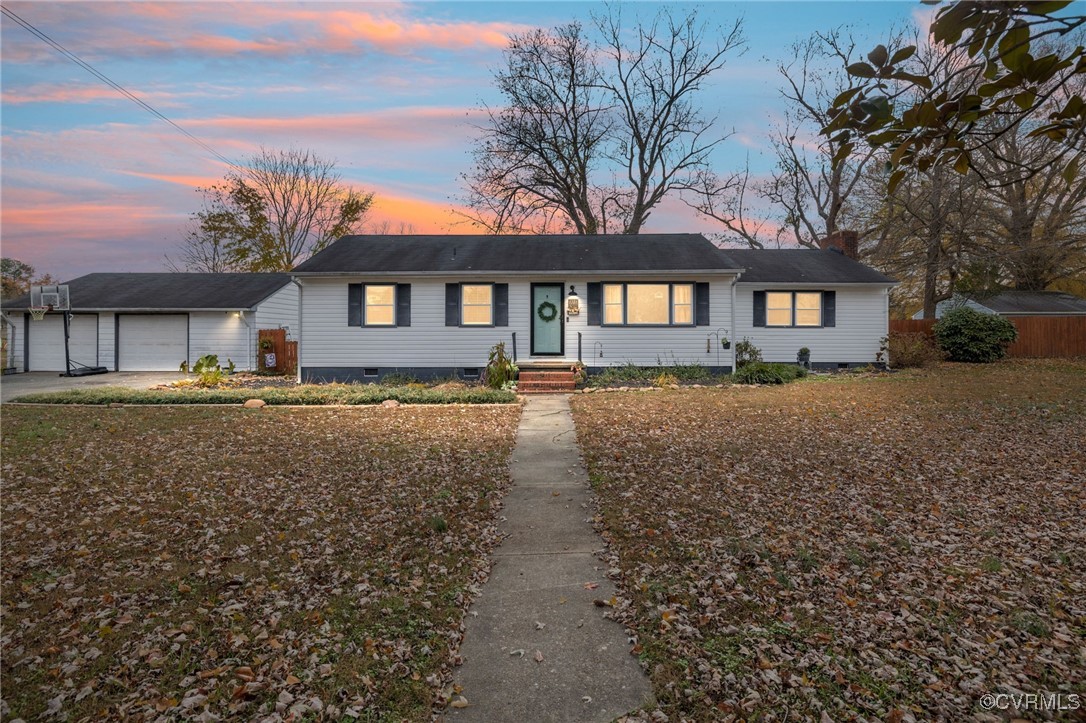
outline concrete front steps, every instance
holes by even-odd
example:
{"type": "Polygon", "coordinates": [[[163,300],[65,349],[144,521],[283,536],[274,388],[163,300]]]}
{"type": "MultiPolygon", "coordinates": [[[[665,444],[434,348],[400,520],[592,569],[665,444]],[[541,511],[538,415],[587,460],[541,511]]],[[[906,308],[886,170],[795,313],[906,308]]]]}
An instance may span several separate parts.
{"type": "Polygon", "coordinates": [[[522,370],[518,373],[517,386],[517,392],[524,394],[553,393],[569,393],[574,391],[576,387],[574,373],[568,369],[562,370],[549,369],[545,370],[532,369],[522,370]]]}

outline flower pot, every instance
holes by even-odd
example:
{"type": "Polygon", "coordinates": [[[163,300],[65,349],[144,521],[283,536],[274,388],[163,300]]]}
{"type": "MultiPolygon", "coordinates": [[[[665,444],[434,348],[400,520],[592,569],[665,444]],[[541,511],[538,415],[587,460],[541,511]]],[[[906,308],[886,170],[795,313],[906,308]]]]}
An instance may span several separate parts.
{"type": "Polygon", "coordinates": [[[731,348],[731,342],[728,340],[722,340],[721,343],[723,350],[727,350],[731,348]]]}

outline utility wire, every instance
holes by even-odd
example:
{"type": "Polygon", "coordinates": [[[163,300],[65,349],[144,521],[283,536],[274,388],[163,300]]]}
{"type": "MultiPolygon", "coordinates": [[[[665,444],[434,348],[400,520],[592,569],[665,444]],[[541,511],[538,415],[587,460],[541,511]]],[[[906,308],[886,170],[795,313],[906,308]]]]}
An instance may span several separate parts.
{"type": "Polygon", "coordinates": [[[237,164],[221,154],[208,144],[182,127],[146,102],[96,69],[30,23],[17,15],[6,6],[0,6],[0,11],[35,36],[50,46],[62,55],[154,116],[168,124],[206,151],[221,161],[234,168],[240,168],[237,164]]]}

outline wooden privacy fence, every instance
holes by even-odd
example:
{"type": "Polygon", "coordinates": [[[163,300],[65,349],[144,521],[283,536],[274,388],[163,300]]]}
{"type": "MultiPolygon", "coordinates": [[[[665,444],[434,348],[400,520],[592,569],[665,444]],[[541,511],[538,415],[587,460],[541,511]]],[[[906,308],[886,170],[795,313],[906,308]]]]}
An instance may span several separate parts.
{"type": "Polygon", "coordinates": [[[285,329],[263,329],[258,331],[258,366],[260,370],[289,374],[296,372],[298,360],[298,341],[287,341],[285,329]],[[265,364],[267,353],[275,353],[275,367],[270,367],[265,364]],[[263,348],[265,338],[271,341],[271,348],[263,348]]]}
{"type": "MultiPolygon", "coordinates": [[[[1022,316],[1018,317],[1007,317],[1015,326],[1018,332],[1018,340],[1008,348],[1008,356],[1019,358],[1034,358],[1075,357],[1086,356],[1086,316],[1022,316]]],[[[932,328],[937,320],[926,319],[916,320],[891,320],[889,326],[890,332],[917,332],[932,335],[932,328]]]]}

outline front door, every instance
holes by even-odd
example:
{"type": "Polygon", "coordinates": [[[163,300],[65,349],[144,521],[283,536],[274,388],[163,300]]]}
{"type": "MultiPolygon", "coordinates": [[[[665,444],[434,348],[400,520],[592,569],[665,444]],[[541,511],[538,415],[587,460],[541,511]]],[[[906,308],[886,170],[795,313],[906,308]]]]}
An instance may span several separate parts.
{"type": "Polygon", "coordinates": [[[532,284],[531,291],[532,304],[531,311],[531,354],[559,356],[563,355],[563,301],[562,296],[563,288],[562,284],[532,284]]]}

